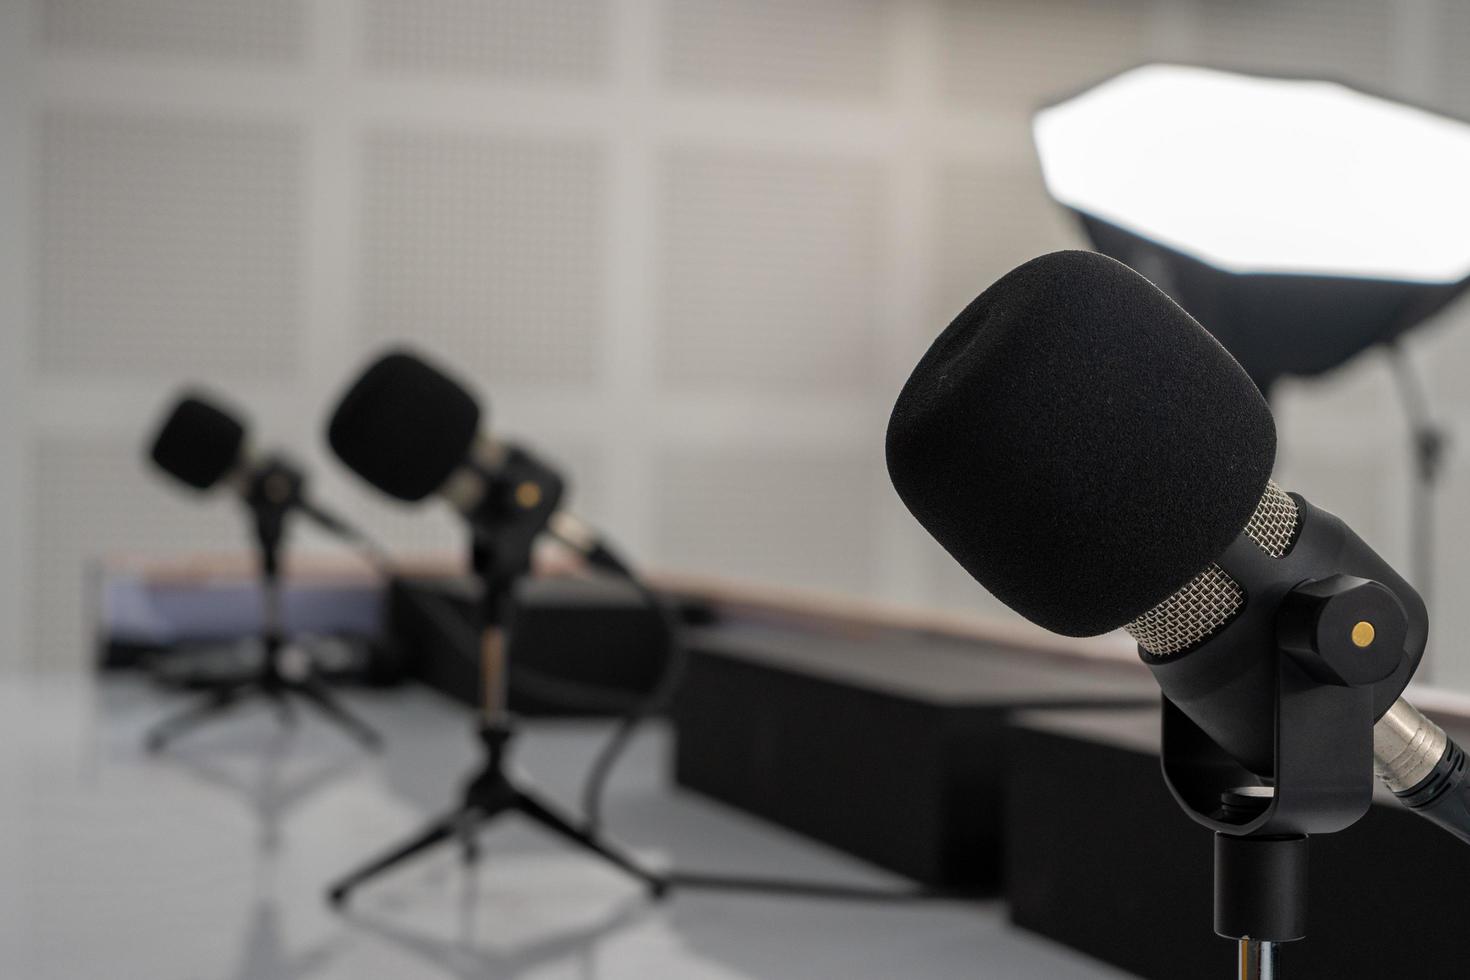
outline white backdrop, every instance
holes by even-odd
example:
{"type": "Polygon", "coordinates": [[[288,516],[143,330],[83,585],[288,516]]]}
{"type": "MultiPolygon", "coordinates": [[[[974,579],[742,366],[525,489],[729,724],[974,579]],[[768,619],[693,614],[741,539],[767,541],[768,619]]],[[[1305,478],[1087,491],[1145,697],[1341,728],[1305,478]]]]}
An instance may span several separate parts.
{"type": "MultiPolygon", "coordinates": [[[[880,459],[885,414],[909,366],[951,315],[994,277],[1033,253],[1082,241],[1042,193],[1026,124],[1037,103],[1139,61],[1168,58],[1344,77],[1453,110],[1470,110],[1470,6],[1446,0],[283,0],[0,0],[0,631],[3,665],[66,667],[84,662],[83,563],[100,552],[172,553],[235,547],[241,532],[227,505],[196,506],[143,471],[139,443],[175,383],[206,381],[250,411],[262,438],[291,446],[312,463],[323,492],[403,548],[453,544],[447,516],[399,512],[360,488],[321,453],[320,424],[338,386],[381,341],[407,337],[480,381],[502,431],[529,436],[572,469],[577,503],[642,561],[965,609],[997,609],[913,524],[889,490],[880,459]]],[[[1394,561],[1407,566],[1407,453],[1386,365],[1372,356],[1328,381],[1283,391],[1281,481],[1344,516],[1394,561]]],[[[1462,530],[1470,516],[1470,446],[1454,448],[1443,512],[1437,637],[1470,627],[1462,530]]],[[[1470,432],[1470,325],[1457,310],[1413,342],[1439,405],[1459,432],[1470,432]]],[[[1470,651],[1442,650],[1440,677],[1470,687],[1470,651]]]]}

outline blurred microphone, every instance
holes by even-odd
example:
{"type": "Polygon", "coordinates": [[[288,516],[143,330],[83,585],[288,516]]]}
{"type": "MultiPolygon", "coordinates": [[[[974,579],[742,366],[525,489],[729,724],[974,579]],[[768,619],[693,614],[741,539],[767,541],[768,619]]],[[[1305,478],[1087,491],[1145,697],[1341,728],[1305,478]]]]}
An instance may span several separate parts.
{"type": "MultiPolygon", "coordinates": [[[[493,526],[510,507],[535,507],[543,490],[532,484],[506,485],[502,478],[510,453],[521,452],[482,430],[481,408],[472,395],[452,377],[415,355],[401,350],[390,352],[371,364],[343,396],[332,416],[327,432],[330,447],[343,463],[383,493],[406,502],[418,502],[433,494],[445,499],[473,525],[493,526]]],[[[589,524],[564,509],[557,509],[549,516],[546,531],[595,566],[627,577],[629,570],[589,524]]]]}
{"type": "Polygon", "coordinates": [[[1270,482],[1276,443],[1274,421],[1258,389],[1225,350],[1173,301],[1128,267],[1096,253],[1072,251],[1041,256],[1013,270],[974,300],[933,343],[905,385],[892,412],[885,445],[890,476],[902,500],[923,526],[978,582],[1020,615],[1056,633],[1079,637],[1127,628],[1169,700],[1243,767],[1261,776],[1273,770],[1275,649],[1311,652],[1299,659],[1325,681],[1371,691],[1374,743],[1333,748],[1362,756],[1403,802],[1470,842],[1470,808],[1463,753],[1432,723],[1399,697],[1423,654],[1428,617],[1419,595],[1340,520],[1270,482]],[[1362,615],[1359,621],[1338,622],[1344,609],[1362,615]]]}
{"type": "Polygon", "coordinates": [[[198,491],[209,491],[222,481],[236,482],[239,475],[248,471],[245,426],[224,409],[197,393],[189,393],[179,398],[170,411],[152,442],[150,458],[161,470],[198,491]]]}
{"type": "Polygon", "coordinates": [[[348,523],[309,500],[304,489],[305,480],[299,469],[277,453],[259,454],[249,445],[245,425],[226,409],[201,392],[191,391],[180,396],[168,413],[150,445],[150,459],[161,470],[195,491],[209,492],[223,485],[233,490],[247,505],[299,510],[327,531],[360,543],[361,535],[348,523]]]}

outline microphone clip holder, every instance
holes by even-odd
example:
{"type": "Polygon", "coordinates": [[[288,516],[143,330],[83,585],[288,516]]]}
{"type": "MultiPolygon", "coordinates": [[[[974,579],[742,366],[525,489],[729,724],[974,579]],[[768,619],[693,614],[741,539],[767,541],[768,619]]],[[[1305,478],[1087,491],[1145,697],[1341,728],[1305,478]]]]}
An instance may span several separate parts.
{"type": "Polygon", "coordinates": [[[1267,977],[1274,968],[1275,945],[1305,938],[1309,834],[1332,833],[1352,825],[1368,811],[1374,787],[1372,749],[1375,718],[1372,685],[1392,674],[1398,665],[1407,622],[1402,608],[1383,585],[1343,575],[1304,584],[1288,593],[1278,613],[1275,664],[1273,763],[1269,773],[1256,773],[1243,766],[1165,695],[1163,702],[1163,771],[1171,794],[1191,818],[1214,831],[1214,927],[1217,934],[1239,941],[1241,977],[1267,977]],[[1358,625],[1372,623],[1376,637],[1358,625]]]}
{"type": "Polygon", "coordinates": [[[1162,767],[1168,789],[1189,817],[1215,832],[1215,932],[1241,942],[1241,976],[1270,975],[1275,945],[1305,937],[1308,837],[1346,829],[1366,814],[1374,791],[1373,743],[1375,722],[1399,695],[1422,654],[1428,619],[1416,593],[1338,520],[1296,497],[1300,521],[1296,539],[1284,556],[1273,558],[1243,534],[1217,560],[1224,572],[1251,590],[1238,616],[1195,649],[1171,658],[1147,658],[1164,692],[1162,718],[1162,767]]]}
{"type": "Polygon", "coordinates": [[[482,585],[481,606],[482,626],[498,624],[509,590],[517,580],[530,573],[534,543],[545,530],[567,492],[567,483],[558,471],[517,445],[505,443],[496,465],[472,464],[484,486],[473,507],[462,512],[472,532],[472,566],[482,585]]]}

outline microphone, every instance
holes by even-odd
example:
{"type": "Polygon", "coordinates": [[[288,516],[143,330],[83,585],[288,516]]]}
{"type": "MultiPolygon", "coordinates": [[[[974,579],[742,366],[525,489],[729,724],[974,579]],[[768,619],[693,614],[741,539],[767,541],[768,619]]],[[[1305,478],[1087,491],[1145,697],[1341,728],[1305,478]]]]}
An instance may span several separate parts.
{"type": "MultiPolygon", "coordinates": [[[[961,312],[924,355],[895,402],[885,440],[889,473],[900,498],[929,533],[983,586],[1022,617],[1063,636],[1089,636],[1124,627],[1166,695],[1166,746],[1169,711],[1177,709],[1229,757],[1223,761],[1269,782],[1274,771],[1280,678],[1273,653],[1284,650],[1313,683],[1364,694],[1351,705],[1371,713],[1372,725],[1311,762],[1366,773],[1369,764],[1401,801],[1470,842],[1470,789],[1466,786],[1464,753],[1435,725],[1399,698],[1427,643],[1428,615],[1418,594],[1340,520],[1270,482],[1276,443],[1274,421],[1258,389],[1222,346],[1160,290],[1123,264],[1096,253],[1068,250],[1035,258],[1002,277],[961,312]]],[[[1168,772],[1175,796],[1204,823],[1250,832],[1257,814],[1249,800],[1222,803],[1168,772]]],[[[1327,832],[1350,824],[1363,811],[1340,807],[1336,813],[1291,812],[1293,832],[1327,832]]]]}
{"type": "Polygon", "coordinates": [[[358,530],[338,516],[311,501],[305,493],[305,477],[298,468],[279,453],[258,453],[250,447],[245,424],[227,409],[202,391],[190,390],[179,396],[165,417],[151,443],[149,457],[159,469],[195,491],[205,494],[225,485],[254,510],[297,510],[331,533],[365,547],[372,548],[358,530]]]}
{"type": "Polygon", "coordinates": [[[492,527],[517,511],[548,508],[543,529],[592,565],[625,577],[631,576],[627,566],[588,523],[558,506],[563,484],[542,464],[532,463],[525,449],[499,440],[482,428],[482,410],[472,394],[448,374],[410,351],[394,349],[371,364],[348,389],[330,419],[327,436],[331,449],[346,466],[389,497],[415,503],[435,494],[450,503],[473,527],[492,527]],[[540,470],[544,479],[516,478],[522,470],[531,475],[540,470]]]}
{"type": "Polygon", "coordinates": [[[241,465],[249,455],[246,449],[246,431],[244,425],[226,410],[197,392],[189,392],[178,398],[151,443],[150,458],[157,467],[187,486],[202,492],[211,490],[222,481],[234,482],[234,478],[246,467],[241,465]]]}

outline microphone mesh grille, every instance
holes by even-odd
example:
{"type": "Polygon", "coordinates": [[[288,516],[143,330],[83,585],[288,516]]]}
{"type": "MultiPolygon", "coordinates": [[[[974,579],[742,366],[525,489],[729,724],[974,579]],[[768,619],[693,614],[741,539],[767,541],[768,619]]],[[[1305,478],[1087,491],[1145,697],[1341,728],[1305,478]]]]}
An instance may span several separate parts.
{"type": "MultiPolygon", "coordinates": [[[[1198,645],[1231,621],[1245,605],[1244,590],[1223,569],[1212,563],[1181,589],[1124,628],[1145,652],[1156,657],[1175,655],[1198,645]]],[[[1294,500],[1271,481],[1243,531],[1271,557],[1280,558],[1288,552],[1294,542],[1298,526],[1298,511],[1294,500]]]]}
{"type": "Polygon", "coordinates": [[[1273,482],[1269,482],[1257,507],[1245,527],[1245,533],[1253,539],[1260,548],[1273,557],[1280,558],[1288,552],[1295,539],[1298,523],[1298,511],[1294,500],[1273,482]]]}
{"type": "Polygon", "coordinates": [[[1125,627],[1127,631],[1144,651],[1155,656],[1166,656],[1182,652],[1201,642],[1231,620],[1244,605],[1244,593],[1238,584],[1216,564],[1211,565],[1167,599],[1125,627]]]}

